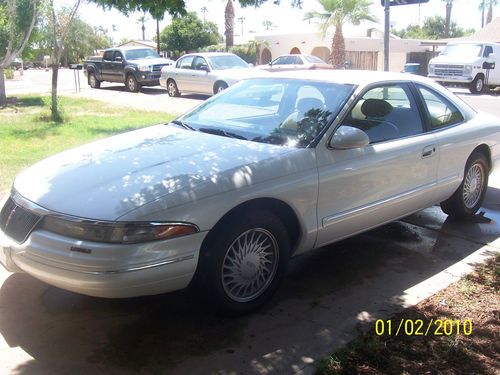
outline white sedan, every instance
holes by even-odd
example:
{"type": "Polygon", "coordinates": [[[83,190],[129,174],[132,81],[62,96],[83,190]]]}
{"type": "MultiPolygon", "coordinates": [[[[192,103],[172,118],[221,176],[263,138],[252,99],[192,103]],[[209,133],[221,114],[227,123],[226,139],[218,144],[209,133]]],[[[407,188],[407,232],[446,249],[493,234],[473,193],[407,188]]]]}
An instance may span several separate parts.
{"type": "Polygon", "coordinates": [[[187,54],[179,58],[174,65],[162,67],[160,79],[160,86],[166,89],[170,97],[180,96],[183,93],[190,93],[210,95],[220,92],[239,81],[246,78],[262,76],[264,72],[248,64],[235,54],[218,52],[209,52],[205,53],[199,53],[187,54]]]}
{"type": "Polygon", "coordinates": [[[289,258],[381,225],[440,202],[445,213],[459,217],[474,215],[481,205],[488,185],[488,175],[500,159],[500,120],[476,112],[444,88],[425,78],[411,75],[374,72],[326,70],[276,74],[265,78],[244,80],[172,122],[122,134],[59,154],[40,162],[18,175],[0,213],[0,260],[9,271],[27,273],[57,287],[88,295],[117,298],[163,293],[183,288],[195,281],[221,309],[235,314],[253,311],[271,297],[285,274],[289,258]]]}

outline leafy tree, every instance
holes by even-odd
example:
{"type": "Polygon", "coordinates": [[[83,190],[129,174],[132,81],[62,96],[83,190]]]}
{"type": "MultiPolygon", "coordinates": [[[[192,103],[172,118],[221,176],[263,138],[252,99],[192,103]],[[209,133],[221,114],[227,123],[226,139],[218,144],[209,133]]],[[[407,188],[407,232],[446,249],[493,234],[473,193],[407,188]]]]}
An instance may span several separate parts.
{"type": "Polygon", "coordinates": [[[165,28],[160,35],[160,42],[163,50],[173,51],[177,55],[186,52],[196,50],[202,47],[215,44],[219,41],[221,37],[218,32],[217,25],[211,21],[204,22],[197,16],[195,12],[188,12],[185,16],[179,17],[174,17],[171,24],[165,28]]]}
{"type": "Polygon", "coordinates": [[[323,8],[323,12],[318,12],[314,11],[306,13],[305,19],[315,19],[319,21],[321,32],[325,35],[329,27],[334,26],[335,32],[332,40],[331,53],[329,60],[336,68],[341,68],[345,62],[345,43],[342,31],[343,24],[349,22],[357,26],[363,20],[367,20],[376,21],[375,17],[370,12],[371,0],[317,0],[323,8]]]}
{"type": "MultiPolygon", "coordinates": [[[[446,32],[446,22],[444,18],[439,16],[433,16],[425,19],[422,27],[415,25],[409,25],[406,29],[396,30],[392,30],[391,32],[399,37],[411,39],[440,39],[445,38],[446,32]]],[[[454,22],[450,22],[449,37],[453,38],[466,36],[474,33],[474,29],[464,29],[460,27],[454,22]]]]}
{"type": "Polygon", "coordinates": [[[4,77],[4,69],[8,67],[16,57],[22,53],[28,42],[38,17],[40,4],[38,0],[0,0],[0,105],[3,106],[6,102],[6,93],[4,77]]]}

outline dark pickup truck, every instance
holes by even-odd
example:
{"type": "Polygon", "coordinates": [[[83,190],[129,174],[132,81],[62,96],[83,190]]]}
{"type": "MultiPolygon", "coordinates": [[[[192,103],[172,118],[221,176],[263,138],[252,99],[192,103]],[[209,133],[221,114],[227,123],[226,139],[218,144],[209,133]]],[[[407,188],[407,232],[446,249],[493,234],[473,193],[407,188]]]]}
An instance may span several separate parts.
{"type": "Polygon", "coordinates": [[[142,47],[120,47],[116,48],[105,49],[103,56],[90,57],[84,61],[83,68],[88,80],[88,84],[93,88],[99,88],[102,81],[117,82],[124,83],[130,92],[136,92],[140,90],[141,86],[154,86],[158,85],[162,67],[174,64],[172,60],[163,58],[150,48],[142,47]]]}

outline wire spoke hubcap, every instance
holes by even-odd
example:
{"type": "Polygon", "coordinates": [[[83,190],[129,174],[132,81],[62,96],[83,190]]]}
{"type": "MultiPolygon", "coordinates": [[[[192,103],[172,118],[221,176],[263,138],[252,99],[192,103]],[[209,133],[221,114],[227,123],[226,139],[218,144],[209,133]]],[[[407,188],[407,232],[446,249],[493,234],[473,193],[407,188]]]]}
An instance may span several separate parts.
{"type": "Polygon", "coordinates": [[[223,287],[229,298],[237,302],[248,302],[253,300],[264,293],[273,280],[277,271],[279,256],[279,252],[277,242],[274,236],[268,231],[262,228],[256,228],[247,231],[239,235],[230,246],[223,260],[221,277],[223,287]]]}
{"type": "Polygon", "coordinates": [[[463,200],[466,207],[470,209],[476,206],[479,202],[484,185],[484,171],[481,165],[477,163],[472,165],[470,169],[468,170],[464,180],[463,191],[463,200]]]}

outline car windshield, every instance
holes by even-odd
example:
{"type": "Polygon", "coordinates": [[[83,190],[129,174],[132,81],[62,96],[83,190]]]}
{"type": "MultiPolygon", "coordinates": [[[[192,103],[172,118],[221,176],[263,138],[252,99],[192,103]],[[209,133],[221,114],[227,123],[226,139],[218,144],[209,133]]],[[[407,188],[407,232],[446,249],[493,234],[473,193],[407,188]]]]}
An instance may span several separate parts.
{"type": "Polygon", "coordinates": [[[221,55],[219,56],[213,56],[209,57],[211,67],[215,70],[237,69],[240,68],[249,68],[249,65],[242,59],[235,55],[221,55]]]}
{"type": "Polygon", "coordinates": [[[457,44],[455,45],[450,45],[446,46],[444,50],[441,53],[441,55],[446,55],[452,57],[479,57],[482,49],[482,44],[457,44]]]}
{"type": "Polygon", "coordinates": [[[153,50],[149,48],[144,48],[146,49],[136,49],[125,51],[126,59],[129,60],[147,59],[160,58],[160,55],[159,55],[153,50]]]}
{"type": "Polygon", "coordinates": [[[306,80],[278,78],[244,80],[229,89],[207,101],[199,107],[179,118],[174,124],[179,124],[186,128],[217,135],[264,143],[294,147],[307,147],[311,145],[332,121],[351,95],[354,89],[353,85],[330,83],[306,80]]]}
{"type": "Polygon", "coordinates": [[[310,63],[324,63],[322,64],[326,63],[318,57],[314,56],[304,56],[305,60],[310,63]]]}

